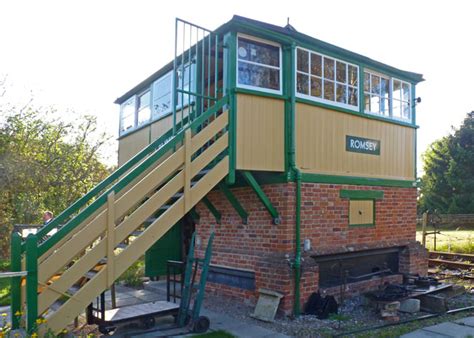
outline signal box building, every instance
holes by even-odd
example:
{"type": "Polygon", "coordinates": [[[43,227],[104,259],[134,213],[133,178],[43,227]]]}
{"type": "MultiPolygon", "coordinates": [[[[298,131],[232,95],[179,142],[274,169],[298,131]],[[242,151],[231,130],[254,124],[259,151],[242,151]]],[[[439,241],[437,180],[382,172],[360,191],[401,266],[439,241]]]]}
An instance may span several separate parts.
{"type": "MultiPolygon", "coordinates": [[[[167,259],[182,259],[193,230],[197,230],[197,244],[206,243],[211,230],[215,231],[212,263],[207,286],[209,290],[254,303],[261,288],[283,293],[280,309],[287,313],[300,311],[311,293],[318,290],[337,295],[343,285],[346,293],[355,293],[370,290],[386,282],[400,282],[403,274],[427,274],[426,252],[415,239],[416,207],[416,85],[424,78],[419,74],[402,70],[308,36],[289,25],[283,27],[236,16],[213,32],[178,19],[174,60],[116,100],[120,110],[119,164],[123,165],[143,149],[160,138],[166,142],[214,108],[212,121],[220,123],[218,135],[206,141],[205,148],[219,147],[219,140],[226,143],[217,159],[226,158],[224,174],[208,183],[206,190],[199,198],[191,200],[177,223],[169,224],[170,230],[153,245],[146,247],[147,276],[156,277],[164,274],[167,259]]],[[[213,161],[198,173],[205,178],[217,161],[213,161]]]]}

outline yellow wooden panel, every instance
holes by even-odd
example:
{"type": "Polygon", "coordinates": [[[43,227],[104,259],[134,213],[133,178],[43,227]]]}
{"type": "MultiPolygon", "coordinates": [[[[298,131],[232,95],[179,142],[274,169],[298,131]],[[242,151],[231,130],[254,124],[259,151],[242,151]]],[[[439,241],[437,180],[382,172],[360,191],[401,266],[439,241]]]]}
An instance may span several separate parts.
{"type": "Polygon", "coordinates": [[[149,144],[150,136],[150,128],[151,127],[147,126],[122,138],[119,140],[118,161],[118,165],[120,166],[126,162],[145,147],[149,144]]]}
{"type": "Polygon", "coordinates": [[[296,114],[296,135],[297,139],[296,152],[296,162],[300,169],[306,173],[363,177],[408,180],[414,180],[414,144],[415,130],[411,128],[361,117],[301,103],[297,103],[296,114]],[[371,139],[380,140],[380,155],[375,155],[350,152],[346,151],[345,146],[346,135],[371,139]]]}
{"type": "Polygon", "coordinates": [[[237,169],[252,170],[279,171],[284,171],[284,101],[278,99],[242,94],[237,94],[237,149],[236,151],[237,159],[236,163],[237,169]]]}
{"type": "Polygon", "coordinates": [[[170,115],[160,120],[153,123],[152,122],[151,129],[151,139],[154,140],[158,138],[172,128],[173,124],[173,119],[172,115],[170,115]]]}
{"type": "Polygon", "coordinates": [[[349,200],[349,225],[374,224],[374,200],[349,200]]]}

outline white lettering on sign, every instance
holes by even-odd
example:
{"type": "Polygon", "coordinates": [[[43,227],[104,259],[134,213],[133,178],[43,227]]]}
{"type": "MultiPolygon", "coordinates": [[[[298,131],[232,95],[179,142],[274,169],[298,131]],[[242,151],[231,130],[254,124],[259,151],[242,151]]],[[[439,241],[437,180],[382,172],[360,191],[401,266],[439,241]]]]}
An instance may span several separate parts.
{"type": "Polygon", "coordinates": [[[352,139],[350,141],[350,147],[354,149],[362,149],[375,152],[377,149],[377,144],[378,143],[367,140],[361,141],[363,140],[354,139],[356,140],[352,139]]]}

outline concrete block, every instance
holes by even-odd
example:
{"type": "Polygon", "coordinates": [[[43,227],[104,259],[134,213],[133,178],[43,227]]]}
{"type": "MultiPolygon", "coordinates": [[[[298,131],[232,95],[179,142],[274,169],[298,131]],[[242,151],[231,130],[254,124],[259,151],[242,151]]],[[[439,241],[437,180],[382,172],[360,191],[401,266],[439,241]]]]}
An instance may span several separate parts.
{"type": "Polygon", "coordinates": [[[465,287],[461,285],[459,285],[453,284],[451,287],[444,290],[440,293],[437,293],[437,295],[444,297],[447,299],[450,299],[457,296],[464,294],[466,291],[465,287]]]}
{"type": "Polygon", "coordinates": [[[426,294],[427,295],[422,295],[417,297],[420,301],[420,306],[421,310],[428,312],[435,313],[443,313],[447,311],[448,309],[447,301],[445,297],[439,296],[438,295],[426,294]]]}
{"type": "Polygon", "coordinates": [[[263,321],[272,322],[276,313],[281,299],[284,295],[278,292],[271,290],[263,289],[259,289],[259,296],[254,312],[251,316],[255,318],[263,321]]]}
{"type": "Polygon", "coordinates": [[[407,299],[400,302],[400,306],[399,311],[402,312],[411,313],[415,313],[420,311],[420,306],[421,302],[419,299],[415,299],[413,298],[411,299],[407,299]]]}

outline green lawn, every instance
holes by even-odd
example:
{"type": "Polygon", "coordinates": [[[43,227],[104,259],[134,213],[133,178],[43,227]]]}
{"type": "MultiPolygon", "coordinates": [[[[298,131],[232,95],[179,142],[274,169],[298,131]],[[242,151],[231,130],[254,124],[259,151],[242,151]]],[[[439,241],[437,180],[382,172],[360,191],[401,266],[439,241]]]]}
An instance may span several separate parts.
{"type": "MultiPolygon", "coordinates": [[[[442,229],[439,231],[442,233],[436,235],[436,251],[445,251],[465,253],[474,253],[474,230],[466,229],[458,228],[460,229],[451,229],[453,228],[444,230],[442,229]]],[[[434,235],[429,235],[426,237],[426,241],[428,249],[433,250],[434,248],[434,235]]],[[[418,228],[417,235],[417,240],[421,242],[422,240],[422,233],[418,228]]],[[[433,231],[433,229],[428,229],[427,232],[433,231]]]]}
{"type": "MultiPolygon", "coordinates": [[[[0,306],[5,306],[10,304],[10,278],[0,278],[0,306]]],[[[9,270],[9,266],[10,264],[8,260],[0,260],[0,272],[8,271],[9,270]]]]}
{"type": "Polygon", "coordinates": [[[199,335],[195,335],[192,337],[207,338],[234,338],[236,337],[227,332],[222,330],[218,330],[218,331],[211,332],[199,335]]]}

